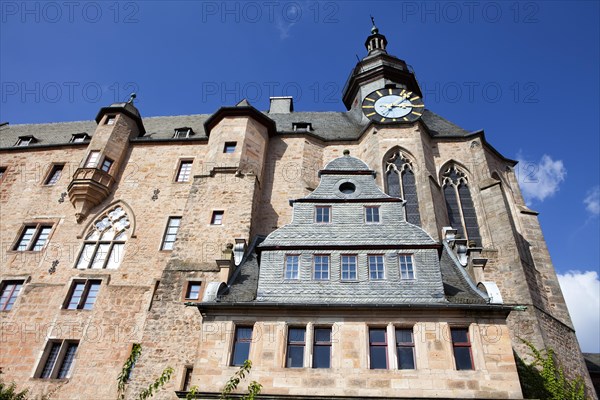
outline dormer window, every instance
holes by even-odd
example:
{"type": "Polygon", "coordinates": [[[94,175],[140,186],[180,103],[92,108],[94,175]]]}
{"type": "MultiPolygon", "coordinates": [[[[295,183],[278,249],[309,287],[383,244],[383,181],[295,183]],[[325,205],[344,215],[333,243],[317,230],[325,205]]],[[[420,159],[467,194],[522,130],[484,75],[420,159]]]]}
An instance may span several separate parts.
{"type": "Polygon", "coordinates": [[[75,134],[72,134],[72,137],[70,141],[72,143],[82,143],[87,141],[91,138],[90,137],[87,133],[79,133],[75,134]]]}
{"type": "Polygon", "coordinates": [[[115,124],[116,116],[112,115],[111,116],[107,116],[106,119],[105,124],[108,125],[113,125],[115,124]]]}
{"type": "Polygon", "coordinates": [[[38,140],[33,136],[31,135],[27,135],[29,136],[20,136],[17,141],[15,145],[17,147],[24,147],[37,142],[38,140]]]}
{"type": "Polygon", "coordinates": [[[187,127],[184,127],[180,128],[175,128],[173,138],[189,138],[192,134],[193,136],[194,132],[191,128],[187,127]]]}
{"type": "Polygon", "coordinates": [[[316,206],[315,209],[315,222],[318,223],[330,223],[331,221],[331,207],[329,206],[316,206]]]}
{"type": "Polygon", "coordinates": [[[307,132],[311,132],[313,130],[312,128],[312,124],[307,122],[296,122],[292,124],[293,128],[293,131],[307,132]]]}
{"type": "Polygon", "coordinates": [[[365,209],[365,222],[368,223],[379,223],[380,221],[379,207],[377,206],[366,206],[365,209]]]}

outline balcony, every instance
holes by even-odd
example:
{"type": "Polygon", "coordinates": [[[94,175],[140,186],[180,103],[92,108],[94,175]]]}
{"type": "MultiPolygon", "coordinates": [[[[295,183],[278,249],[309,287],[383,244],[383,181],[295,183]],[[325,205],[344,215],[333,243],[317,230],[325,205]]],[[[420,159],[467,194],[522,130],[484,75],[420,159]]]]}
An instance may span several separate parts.
{"type": "Polygon", "coordinates": [[[78,168],[75,172],[71,181],[68,187],[68,195],[71,202],[74,206],[76,210],[77,223],[81,221],[86,217],[90,210],[106,199],[109,195],[115,184],[115,180],[109,173],[97,168],[78,168]]]}

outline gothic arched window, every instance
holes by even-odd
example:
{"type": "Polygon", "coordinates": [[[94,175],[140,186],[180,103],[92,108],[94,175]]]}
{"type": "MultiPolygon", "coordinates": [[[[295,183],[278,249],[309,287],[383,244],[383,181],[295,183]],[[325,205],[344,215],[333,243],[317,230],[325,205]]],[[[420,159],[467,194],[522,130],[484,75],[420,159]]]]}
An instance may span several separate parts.
{"type": "Polygon", "coordinates": [[[124,248],[130,223],[128,215],[121,206],[117,206],[110,209],[94,222],[85,237],[84,244],[78,258],[76,268],[81,269],[114,269],[118,268],[123,258],[124,248]]]}
{"type": "Polygon", "coordinates": [[[477,221],[477,217],[465,174],[459,170],[455,166],[451,166],[443,175],[443,189],[449,220],[451,227],[457,230],[461,237],[474,242],[475,246],[481,246],[481,238],[477,221]]]}
{"type": "Polygon", "coordinates": [[[406,201],[404,209],[406,220],[410,223],[420,226],[421,223],[418,204],[418,200],[416,188],[415,177],[411,163],[403,154],[400,150],[393,152],[391,157],[386,160],[386,169],[387,191],[390,196],[399,197],[406,201]]]}

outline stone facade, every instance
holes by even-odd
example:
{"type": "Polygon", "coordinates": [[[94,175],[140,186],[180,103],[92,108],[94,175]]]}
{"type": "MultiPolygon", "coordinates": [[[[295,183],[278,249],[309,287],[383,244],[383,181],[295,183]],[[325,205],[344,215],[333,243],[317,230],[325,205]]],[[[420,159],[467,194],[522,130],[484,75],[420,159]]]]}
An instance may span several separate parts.
{"type": "MultiPolygon", "coordinates": [[[[415,80],[402,61],[386,54],[385,47],[371,49],[364,61],[370,69],[356,68],[344,98],[349,113],[308,113],[291,111],[291,99],[272,99],[272,112],[260,112],[246,102],[223,108],[212,115],[142,118],[131,101],[102,108],[95,121],[69,123],[4,126],[0,128],[0,205],[2,256],[0,275],[2,295],[0,365],[4,379],[36,393],[63,399],[117,398],[116,379],[135,342],[143,347],[125,392],[132,399],[169,365],[176,372],[156,398],[175,398],[185,391],[186,369],[193,368],[188,386],[197,384],[206,397],[214,396],[237,368],[230,365],[235,326],[253,326],[249,357],[254,362],[250,378],[258,380],[267,395],[320,395],[325,397],[522,398],[513,354],[528,360],[521,336],[538,347],[553,347],[570,376],[582,375],[592,388],[536,214],[525,206],[514,171],[515,162],[500,155],[486,140],[483,132],[467,132],[426,109],[417,121],[388,124],[370,122],[356,106],[370,91],[392,84],[418,91],[415,80]],[[362,294],[363,304],[326,304],[326,295],[317,304],[294,294],[277,300],[257,297],[257,288],[281,289],[281,282],[268,277],[280,266],[282,274],[285,249],[260,250],[259,241],[302,219],[297,213],[309,203],[288,201],[317,197],[321,171],[331,161],[343,157],[345,149],[376,174],[368,176],[382,196],[387,198],[386,162],[394,152],[402,151],[411,162],[421,224],[412,228],[427,237],[432,248],[414,249],[418,263],[427,264],[430,284],[417,301],[393,297],[402,284],[391,279],[371,298],[362,294]],[[462,238],[452,236],[443,176],[452,165],[464,174],[482,241],[480,248],[462,238]],[[90,232],[117,206],[128,216],[123,247],[117,238],[90,239],[90,232]],[[331,368],[311,369],[313,327],[332,327],[331,368]],[[474,370],[456,370],[448,327],[468,328],[474,370]],[[287,329],[297,326],[307,327],[304,368],[285,368],[287,329]],[[371,327],[385,328],[388,335],[388,370],[370,370],[368,333],[371,327]],[[395,328],[413,329],[416,370],[399,370],[393,340],[395,328]],[[93,306],[70,308],[77,284],[100,283],[93,306]],[[172,250],[163,250],[170,217],[182,218],[172,250]],[[491,294],[475,288],[479,282],[496,282],[504,304],[490,304],[491,294]],[[14,146],[23,135],[33,135],[38,141],[26,147],[14,146]],[[70,367],[63,371],[70,343],[78,345],[70,367]],[[180,179],[181,162],[192,162],[188,179],[180,179]],[[48,184],[55,165],[63,165],[59,181],[48,184]],[[71,142],[72,136],[86,131],[92,140],[71,142]],[[92,150],[100,153],[97,165],[86,166],[92,150]],[[179,127],[192,130],[187,137],[172,137],[179,127]],[[197,282],[201,289],[196,299],[188,289],[197,282]],[[86,253],[84,243],[93,243],[97,253],[86,253]],[[423,299],[439,294],[433,308],[423,299]],[[106,268],[76,268],[82,264],[99,266],[101,261],[106,268]],[[53,342],[61,346],[52,363],[53,342]],[[9,292],[16,283],[23,285],[19,293],[9,292]],[[46,240],[40,237],[43,227],[50,227],[46,240]],[[29,227],[34,234],[28,242],[24,236],[29,227]],[[105,171],[102,162],[107,158],[113,162],[105,171]],[[301,128],[300,122],[310,122],[311,128],[301,128]],[[512,307],[516,305],[528,307],[524,312],[512,307]],[[16,302],[7,306],[12,293],[16,302]]],[[[386,253],[386,268],[395,268],[397,251],[390,242],[386,253]]],[[[310,258],[315,250],[305,249],[304,279],[310,281],[310,258]]],[[[359,203],[348,208],[348,217],[362,211],[359,203]]],[[[386,214],[403,201],[381,205],[386,214]]],[[[341,289],[343,296],[351,297],[352,289],[341,289]]],[[[408,224],[398,213],[396,224],[408,224]]]]}

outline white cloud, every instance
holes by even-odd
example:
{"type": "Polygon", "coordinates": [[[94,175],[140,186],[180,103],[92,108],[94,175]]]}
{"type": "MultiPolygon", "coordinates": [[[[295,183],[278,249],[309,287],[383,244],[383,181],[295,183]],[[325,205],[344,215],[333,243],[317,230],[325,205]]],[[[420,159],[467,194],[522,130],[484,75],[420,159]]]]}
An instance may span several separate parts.
{"type": "Polygon", "coordinates": [[[517,172],[518,181],[527,205],[536,200],[541,201],[555,194],[559,189],[559,185],[565,180],[567,172],[562,160],[553,160],[549,155],[543,155],[539,162],[534,162],[525,160],[520,153],[517,157],[519,162],[517,172]]]}
{"type": "Polygon", "coordinates": [[[558,277],[564,297],[570,313],[582,351],[596,353],[600,352],[600,283],[598,272],[594,271],[569,271],[565,274],[559,274],[558,277]]]}
{"type": "Polygon", "coordinates": [[[600,215],[600,186],[597,186],[588,191],[587,195],[583,201],[586,206],[586,210],[592,214],[592,216],[596,216],[600,215]]]}

